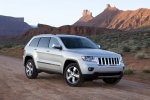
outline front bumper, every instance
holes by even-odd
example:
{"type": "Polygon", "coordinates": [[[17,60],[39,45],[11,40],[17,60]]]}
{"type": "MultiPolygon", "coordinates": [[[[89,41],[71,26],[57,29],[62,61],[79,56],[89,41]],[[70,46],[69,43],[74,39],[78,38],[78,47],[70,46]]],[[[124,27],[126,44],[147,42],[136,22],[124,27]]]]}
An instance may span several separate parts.
{"type": "Polygon", "coordinates": [[[121,72],[100,72],[102,73],[96,72],[92,74],[83,74],[83,78],[86,80],[91,79],[98,79],[111,78],[122,78],[123,74],[123,72],[119,71],[121,72]]]}
{"type": "Polygon", "coordinates": [[[89,74],[90,75],[91,74],[92,75],[96,73],[110,73],[123,72],[124,70],[124,65],[125,64],[121,63],[118,65],[113,65],[115,66],[109,65],[102,65],[104,66],[99,65],[96,63],[89,62],[81,61],[79,64],[82,74],[86,74],[84,75],[89,74]],[[91,71],[89,71],[89,68],[93,68],[93,70],[91,71]]]}

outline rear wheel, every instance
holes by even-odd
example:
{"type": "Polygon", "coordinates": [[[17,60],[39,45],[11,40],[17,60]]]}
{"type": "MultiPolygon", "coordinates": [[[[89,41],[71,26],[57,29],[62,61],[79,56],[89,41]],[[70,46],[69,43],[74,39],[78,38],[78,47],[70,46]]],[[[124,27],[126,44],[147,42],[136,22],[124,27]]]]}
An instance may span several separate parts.
{"type": "Polygon", "coordinates": [[[29,59],[26,63],[25,70],[26,76],[30,79],[35,79],[38,75],[38,73],[33,60],[31,59],[29,59]]]}
{"type": "Polygon", "coordinates": [[[72,64],[69,64],[66,68],[64,72],[64,77],[66,81],[66,83],[70,86],[74,86],[72,87],[76,86],[79,86],[83,81],[82,74],[78,65],[79,64],[74,63],[70,63],[72,64]]]}
{"type": "Polygon", "coordinates": [[[108,84],[116,84],[122,79],[120,78],[104,78],[103,81],[108,84]]]}

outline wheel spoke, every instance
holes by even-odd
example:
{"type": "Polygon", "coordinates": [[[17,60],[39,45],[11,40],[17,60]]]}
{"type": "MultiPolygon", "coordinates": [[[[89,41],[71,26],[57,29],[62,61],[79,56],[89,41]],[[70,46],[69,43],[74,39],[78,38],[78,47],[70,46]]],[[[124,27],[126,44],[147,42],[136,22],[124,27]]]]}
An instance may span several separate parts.
{"type": "Polygon", "coordinates": [[[74,74],[77,69],[75,66],[73,69],[74,74]]]}
{"type": "Polygon", "coordinates": [[[79,78],[79,75],[77,74],[73,75],[77,78],[79,78]]]}
{"type": "Polygon", "coordinates": [[[67,80],[69,80],[73,77],[71,75],[67,77],[67,80]]]}
{"type": "Polygon", "coordinates": [[[69,69],[66,71],[69,73],[71,73],[71,70],[69,69]]]}
{"type": "Polygon", "coordinates": [[[31,66],[32,66],[31,62],[29,62],[28,65],[31,66]]]}
{"type": "Polygon", "coordinates": [[[28,74],[29,70],[29,69],[27,69],[26,71],[28,74]]]}
{"type": "Polygon", "coordinates": [[[72,77],[72,83],[75,83],[75,77],[72,77]]]}
{"type": "Polygon", "coordinates": [[[29,65],[27,64],[26,68],[27,66],[27,69],[30,69],[29,65]]]}
{"type": "Polygon", "coordinates": [[[32,74],[31,70],[30,72],[29,70],[29,76],[33,75],[32,74]]]}
{"type": "Polygon", "coordinates": [[[32,71],[33,71],[33,68],[29,69],[32,71]]]}

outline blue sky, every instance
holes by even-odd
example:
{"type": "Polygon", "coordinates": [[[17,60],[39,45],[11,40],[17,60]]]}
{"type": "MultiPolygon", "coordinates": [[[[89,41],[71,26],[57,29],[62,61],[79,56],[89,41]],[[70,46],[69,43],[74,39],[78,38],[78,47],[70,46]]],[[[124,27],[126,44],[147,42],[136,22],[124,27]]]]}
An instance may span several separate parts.
{"type": "Polygon", "coordinates": [[[82,12],[85,8],[86,9],[90,10],[93,14],[93,16],[95,16],[102,12],[105,9],[106,5],[106,4],[110,4],[111,6],[115,6],[119,9],[124,10],[135,10],[139,8],[149,8],[150,10],[150,0],[0,0],[0,15],[12,16],[17,17],[24,17],[26,22],[31,25],[37,25],[38,23],[45,24],[58,27],[64,25],[70,25],[77,21],[82,15],[82,12]]]}

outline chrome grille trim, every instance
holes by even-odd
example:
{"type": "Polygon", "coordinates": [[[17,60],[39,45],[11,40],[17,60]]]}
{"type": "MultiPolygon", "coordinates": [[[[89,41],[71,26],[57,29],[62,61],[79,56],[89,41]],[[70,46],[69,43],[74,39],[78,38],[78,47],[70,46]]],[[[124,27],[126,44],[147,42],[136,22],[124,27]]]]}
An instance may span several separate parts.
{"type": "Polygon", "coordinates": [[[99,62],[99,65],[119,65],[119,58],[113,57],[114,58],[110,57],[109,58],[107,57],[100,57],[102,58],[98,58],[99,62]]]}

